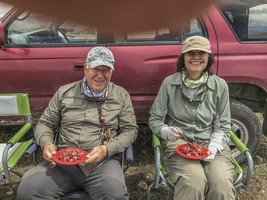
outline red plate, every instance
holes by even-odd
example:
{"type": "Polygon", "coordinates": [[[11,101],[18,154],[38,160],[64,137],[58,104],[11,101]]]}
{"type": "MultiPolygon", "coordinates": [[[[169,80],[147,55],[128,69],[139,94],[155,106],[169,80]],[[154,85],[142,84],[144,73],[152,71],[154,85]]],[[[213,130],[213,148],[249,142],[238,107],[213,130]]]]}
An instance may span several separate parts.
{"type": "Polygon", "coordinates": [[[198,150],[197,150],[199,153],[199,155],[197,155],[191,154],[190,151],[185,151],[188,150],[194,150],[187,144],[183,144],[176,147],[176,152],[183,157],[186,158],[194,160],[202,160],[206,158],[207,156],[208,158],[208,149],[205,147],[200,145],[196,145],[198,146],[198,150]],[[185,152],[189,152],[189,153],[185,153],[185,152]]]}
{"type": "Polygon", "coordinates": [[[58,151],[57,152],[57,153],[53,155],[53,159],[57,164],[64,165],[76,165],[84,162],[87,158],[87,154],[89,153],[81,149],[75,148],[65,148],[67,149],[62,149],[58,151]]]}

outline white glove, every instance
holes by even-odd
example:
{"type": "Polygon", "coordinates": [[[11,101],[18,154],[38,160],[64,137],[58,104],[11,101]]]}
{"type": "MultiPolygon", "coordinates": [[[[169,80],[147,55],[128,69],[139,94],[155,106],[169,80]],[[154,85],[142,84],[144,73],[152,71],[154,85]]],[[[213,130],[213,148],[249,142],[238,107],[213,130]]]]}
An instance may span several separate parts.
{"type": "Polygon", "coordinates": [[[183,133],[181,129],[173,126],[167,127],[169,126],[166,126],[162,127],[162,128],[160,132],[161,134],[161,138],[165,139],[166,140],[174,142],[175,141],[179,139],[183,133]]]}
{"type": "Polygon", "coordinates": [[[209,152],[208,150],[209,156],[208,157],[203,160],[207,162],[212,162],[214,159],[218,151],[217,148],[214,147],[210,147],[208,148],[209,152]]]}

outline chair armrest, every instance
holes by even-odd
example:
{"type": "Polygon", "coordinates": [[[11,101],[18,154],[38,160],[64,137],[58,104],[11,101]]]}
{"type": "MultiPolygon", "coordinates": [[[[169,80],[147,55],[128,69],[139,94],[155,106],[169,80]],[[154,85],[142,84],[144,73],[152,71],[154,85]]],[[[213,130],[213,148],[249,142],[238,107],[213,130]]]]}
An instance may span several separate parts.
{"type": "Polygon", "coordinates": [[[133,151],[133,149],[132,144],[130,147],[126,148],[125,153],[125,158],[127,162],[127,163],[131,163],[134,162],[133,151]]]}
{"type": "Polygon", "coordinates": [[[27,132],[32,126],[31,123],[27,123],[11,138],[7,143],[13,144],[12,145],[12,146],[18,142],[27,132]]]}
{"type": "Polygon", "coordinates": [[[130,163],[133,163],[134,161],[133,153],[133,149],[132,145],[128,147],[127,147],[123,153],[122,152],[121,164],[124,172],[126,172],[128,169],[130,165],[130,163]]]}
{"type": "Polygon", "coordinates": [[[243,143],[234,133],[235,132],[230,131],[230,138],[231,140],[239,151],[243,154],[247,151],[249,151],[249,150],[243,143]]]}
{"type": "Polygon", "coordinates": [[[38,149],[38,145],[34,142],[25,152],[24,155],[28,157],[29,157],[35,153],[36,153],[38,149]]]}
{"type": "Polygon", "coordinates": [[[160,138],[155,134],[153,134],[153,145],[154,149],[157,147],[161,148],[160,138]]]}

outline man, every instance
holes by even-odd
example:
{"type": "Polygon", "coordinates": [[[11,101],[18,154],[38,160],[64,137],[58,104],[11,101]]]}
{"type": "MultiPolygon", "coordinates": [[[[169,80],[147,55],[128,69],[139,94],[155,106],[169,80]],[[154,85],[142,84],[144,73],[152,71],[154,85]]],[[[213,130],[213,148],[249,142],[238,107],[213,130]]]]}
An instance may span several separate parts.
{"type": "Polygon", "coordinates": [[[37,142],[42,148],[45,161],[41,163],[36,167],[28,171],[23,177],[17,193],[17,199],[55,199],[77,189],[82,188],[90,195],[92,199],[128,199],[129,197],[125,183],[124,176],[120,163],[120,154],[136,140],[138,129],[133,108],[129,94],[125,89],[110,82],[114,68],[114,57],[111,51],[104,47],[96,47],[89,51],[84,68],[85,76],[83,80],[65,85],[59,88],[51,100],[48,106],[41,117],[36,127],[35,136],[37,142]],[[89,153],[86,161],[80,165],[66,166],[57,164],[54,168],[49,168],[49,164],[53,163],[53,155],[57,150],[69,147],[73,147],[85,150],[89,153]],[[54,141],[56,131],[58,133],[57,142],[54,141]]]}

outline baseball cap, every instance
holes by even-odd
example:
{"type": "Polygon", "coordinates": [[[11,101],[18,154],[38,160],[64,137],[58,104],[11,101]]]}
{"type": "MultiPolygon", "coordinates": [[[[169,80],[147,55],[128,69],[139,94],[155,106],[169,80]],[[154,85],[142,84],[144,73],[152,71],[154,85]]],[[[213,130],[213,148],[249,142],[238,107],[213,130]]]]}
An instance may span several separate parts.
{"type": "Polygon", "coordinates": [[[86,61],[86,65],[87,63],[91,68],[95,68],[95,67],[103,65],[109,67],[114,71],[114,62],[115,62],[113,54],[108,48],[101,46],[97,47],[95,47],[91,49],[88,53],[86,61]]]}
{"type": "Polygon", "coordinates": [[[211,46],[209,40],[207,38],[200,36],[196,36],[198,35],[189,37],[184,41],[181,53],[185,53],[189,51],[196,50],[203,51],[209,53],[211,53],[211,46]]]}

